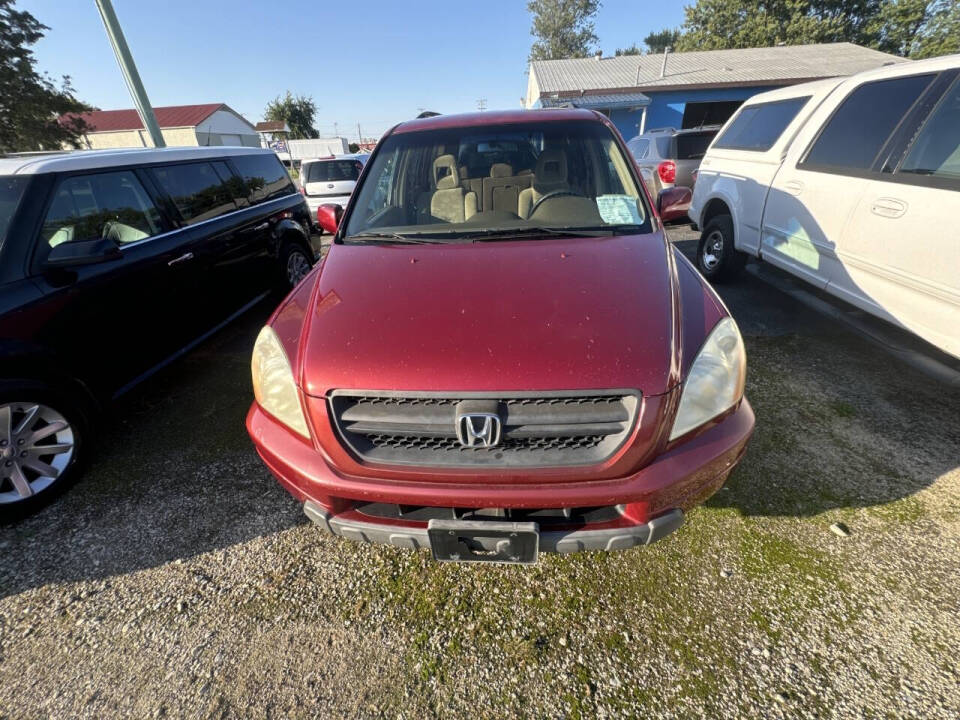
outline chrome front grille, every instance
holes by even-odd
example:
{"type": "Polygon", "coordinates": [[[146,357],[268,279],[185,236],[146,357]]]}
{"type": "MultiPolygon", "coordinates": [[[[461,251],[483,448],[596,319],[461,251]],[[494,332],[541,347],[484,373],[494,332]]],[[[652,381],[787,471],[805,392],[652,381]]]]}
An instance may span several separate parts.
{"type": "Polygon", "coordinates": [[[636,393],[592,391],[584,394],[566,393],[528,394],[516,396],[502,394],[458,396],[418,395],[387,395],[335,392],[329,397],[331,416],[343,444],[360,459],[372,462],[434,466],[551,466],[596,464],[610,457],[626,440],[636,420],[639,397],[636,393]],[[458,408],[481,403],[499,418],[503,430],[498,443],[492,446],[465,447],[457,432],[458,408]]]}

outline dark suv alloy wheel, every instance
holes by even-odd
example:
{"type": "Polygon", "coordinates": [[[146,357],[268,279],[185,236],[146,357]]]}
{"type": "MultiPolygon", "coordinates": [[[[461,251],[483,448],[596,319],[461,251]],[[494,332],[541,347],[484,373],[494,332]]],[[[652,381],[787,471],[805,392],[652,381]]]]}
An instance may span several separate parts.
{"type": "Polygon", "coordinates": [[[716,215],[705,224],[698,247],[696,260],[699,271],[711,282],[726,282],[735,279],[745,265],[747,255],[735,249],[733,222],[730,214],[716,215]]]}
{"type": "Polygon", "coordinates": [[[280,254],[280,266],[282,270],[285,283],[288,288],[293,288],[309,273],[313,265],[313,261],[308,255],[305,249],[297,243],[290,242],[283,247],[280,254]]]}
{"type": "Polygon", "coordinates": [[[76,477],[82,460],[87,426],[84,415],[74,403],[41,385],[24,385],[18,388],[0,389],[0,522],[12,521],[35,511],[59,495],[76,477]]]}

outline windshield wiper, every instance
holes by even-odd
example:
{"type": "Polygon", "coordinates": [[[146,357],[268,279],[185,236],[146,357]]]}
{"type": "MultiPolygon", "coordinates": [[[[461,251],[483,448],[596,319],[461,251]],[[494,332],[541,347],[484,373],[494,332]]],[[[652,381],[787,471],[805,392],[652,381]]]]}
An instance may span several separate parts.
{"type": "Polygon", "coordinates": [[[596,225],[579,227],[568,226],[554,227],[541,226],[509,228],[494,228],[463,232],[460,237],[471,239],[475,242],[509,240],[514,238],[533,235],[538,236],[604,237],[616,234],[617,229],[613,227],[596,225]]]}
{"type": "Polygon", "coordinates": [[[442,244],[444,241],[435,237],[419,233],[406,234],[387,232],[365,232],[347,236],[343,241],[348,244],[352,241],[357,240],[373,240],[379,243],[408,244],[442,244]]]}

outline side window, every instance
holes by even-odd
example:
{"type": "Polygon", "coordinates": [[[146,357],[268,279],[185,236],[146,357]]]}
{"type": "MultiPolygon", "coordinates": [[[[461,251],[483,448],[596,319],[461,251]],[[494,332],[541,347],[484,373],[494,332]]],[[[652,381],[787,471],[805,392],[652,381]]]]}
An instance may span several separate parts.
{"type": "Polygon", "coordinates": [[[41,236],[50,247],[66,242],[108,238],[120,244],[130,243],[162,232],[159,212],[132,170],[67,177],[59,181],[42,227],[41,236]]]}
{"type": "Polygon", "coordinates": [[[400,150],[396,150],[386,158],[374,192],[368,207],[368,210],[371,215],[382,211],[392,204],[393,189],[395,185],[395,178],[397,159],[400,150]]]}
{"type": "Polygon", "coordinates": [[[773,146],[810,98],[807,96],[779,101],[750,105],[742,108],[722,132],[714,144],[713,148],[765,152],[773,146]]]}
{"type": "Polygon", "coordinates": [[[265,202],[297,192],[288,173],[275,154],[269,153],[232,156],[231,159],[245,183],[250,202],[254,204],[265,202]]]}
{"type": "Polygon", "coordinates": [[[659,158],[671,158],[671,150],[670,152],[672,138],[669,136],[660,136],[655,139],[657,154],[659,158]]]}
{"type": "Polygon", "coordinates": [[[152,168],[159,185],[172,199],[186,224],[193,224],[219,216],[236,209],[227,183],[217,173],[211,163],[191,163],[186,164],[152,168]]]}
{"type": "Polygon", "coordinates": [[[246,207],[250,204],[247,195],[246,187],[242,178],[235,174],[225,162],[221,161],[215,161],[212,164],[218,176],[225,186],[228,193],[239,207],[246,207]]]}
{"type": "Polygon", "coordinates": [[[868,170],[872,166],[877,156],[891,134],[909,110],[933,79],[934,75],[919,75],[865,83],[848,95],[824,126],[800,165],[832,169],[868,170]]]}
{"type": "Polygon", "coordinates": [[[641,160],[647,157],[649,153],[649,147],[650,143],[649,139],[643,138],[639,138],[631,141],[628,148],[633,156],[636,160],[641,160]]]}
{"type": "Polygon", "coordinates": [[[960,78],[943,97],[918,134],[905,159],[897,172],[939,178],[949,181],[949,185],[955,189],[960,189],[960,78]]]}

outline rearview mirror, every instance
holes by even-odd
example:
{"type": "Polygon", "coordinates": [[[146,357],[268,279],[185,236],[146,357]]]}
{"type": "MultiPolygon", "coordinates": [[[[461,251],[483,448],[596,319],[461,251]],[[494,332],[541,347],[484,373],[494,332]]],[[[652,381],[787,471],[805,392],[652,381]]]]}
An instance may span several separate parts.
{"type": "Polygon", "coordinates": [[[324,231],[332,234],[336,233],[338,227],[343,213],[343,209],[339,204],[327,204],[319,205],[317,212],[317,222],[324,231]]]}
{"type": "Polygon", "coordinates": [[[692,192],[688,187],[677,186],[661,190],[658,195],[656,204],[661,220],[664,224],[687,218],[692,192]]]}
{"type": "Polygon", "coordinates": [[[115,241],[105,238],[98,238],[89,240],[65,242],[57,245],[51,249],[45,261],[46,265],[56,267],[63,267],[93,264],[118,259],[122,255],[119,247],[115,241]]]}

